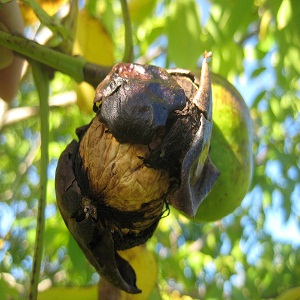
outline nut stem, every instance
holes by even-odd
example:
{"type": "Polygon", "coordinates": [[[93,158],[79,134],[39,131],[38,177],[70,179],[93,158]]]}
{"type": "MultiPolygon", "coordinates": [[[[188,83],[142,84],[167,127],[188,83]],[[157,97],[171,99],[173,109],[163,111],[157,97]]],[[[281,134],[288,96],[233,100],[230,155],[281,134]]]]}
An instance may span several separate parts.
{"type": "Polygon", "coordinates": [[[211,57],[212,57],[212,52],[209,52],[205,51],[203,61],[202,63],[202,67],[200,79],[200,86],[193,100],[195,104],[204,115],[207,120],[210,121],[212,120],[212,106],[211,81],[208,63],[207,59],[211,57]]]}

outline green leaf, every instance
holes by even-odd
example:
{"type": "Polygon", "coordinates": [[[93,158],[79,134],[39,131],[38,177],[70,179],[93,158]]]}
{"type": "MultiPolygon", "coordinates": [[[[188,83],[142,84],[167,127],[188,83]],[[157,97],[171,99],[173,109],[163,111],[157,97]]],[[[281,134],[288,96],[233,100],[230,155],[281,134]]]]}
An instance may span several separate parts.
{"type": "Polygon", "coordinates": [[[265,97],[266,93],[266,91],[263,91],[261,92],[256,96],[252,105],[252,107],[257,107],[257,106],[260,101],[261,100],[265,97]]]}
{"type": "Polygon", "coordinates": [[[0,292],[1,290],[0,296],[0,300],[6,300],[6,295],[5,297],[6,293],[6,285],[3,279],[2,280],[2,275],[0,278],[0,292]]]}
{"type": "Polygon", "coordinates": [[[142,0],[144,1],[136,0],[132,0],[128,2],[128,6],[131,18],[133,22],[141,23],[145,20],[144,19],[153,15],[153,11],[156,5],[157,1],[158,0],[142,0]]]}
{"type": "Polygon", "coordinates": [[[66,240],[68,240],[69,236],[69,233],[61,217],[57,213],[57,215],[46,222],[45,235],[45,249],[46,253],[51,254],[56,252],[60,247],[64,245],[66,240]]]}
{"type": "Polygon", "coordinates": [[[269,104],[270,102],[270,107],[273,113],[279,122],[283,120],[285,116],[284,116],[280,102],[277,98],[274,97],[270,99],[269,104]]]}
{"type": "Polygon", "coordinates": [[[254,70],[251,75],[251,78],[253,78],[257,77],[266,70],[266,67],[259,67],[261,68],[254,69],[254,70]]]}
{"type": "Polygon", "coordinates": [[[170,6],[170,15],[167,21],[166,31],[168,38],[168,48],[167,50],[170,60],[180,67],[188,69],[193,69],[196,67],[197,59],[202,55],[201,51],[202,47],[200,37],[201,32],[198,8],[194,0],[179,0],[171,3],[170,6]]]}
{"type": "Polygon", "coordinates": [[[92,269],[86,259],[82,251],[79,247],[74,238],[70,235],[68,246],[69,253],[68,251],[68,253],[71,259],[73,272],[76,278],[81,284],[87,280],[89,270],[92,269]]]}
{"type": "Polygon", "coordinates": [[[12,279],[13,278],[11,274],[8,274],[0,273],[0,300],[15,299],[20,299],[20,292],[16,287],[16,282],[12,282],[11,278],[12,279]]]}

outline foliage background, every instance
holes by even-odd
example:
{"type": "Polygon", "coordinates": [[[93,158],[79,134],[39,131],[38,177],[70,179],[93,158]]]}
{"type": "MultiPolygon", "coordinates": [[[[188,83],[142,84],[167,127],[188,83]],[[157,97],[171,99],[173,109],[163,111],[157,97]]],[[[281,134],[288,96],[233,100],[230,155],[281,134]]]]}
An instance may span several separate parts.
{"type": "MultiPolygon", "coordinates": [[[[164,67],[181,67],[195,70],[199,67],[201,55],[206,49],[213,52],[212,71],[222,75],[237,86],[249,106],[254,124],[254,157],[255,165],[252,185],[241,206],[232,214],[217,222],[204,224],[190,222],[172,212],[170,216],[162,220],[154,236],[148,243],[148,247],[156,252],[160,270],[157,289],[163,299],[175,299],[186,296],[197,299],[252,299],[273,298],[286,289],[300,285],[300,186],[299,182],[300,154],[299,78],[300,70],[300,7],[296,0],[229,0],[200,1],[190,0],[146,0],[142,1],[130,0],[129,5],[132,22],[134,45],[134,61],[155,64],[164,67]]],[[[22,80],[18,95],[9,107],[0,114],[0,268],[1,272],[0,287],[7,295],[8,299],[17,299],[28,287],[31,270],[39,189],[39,152],[40,140],[38,115],[38,99],[29,69],[22,80]],[[30,116],[20,120],[20,113],[26,109],[30,111],[30,116]]],[[[92,114],[82,112],[74,102],[74,82],[66,75],[56,73],[51,85],[50,137],[49,148],[50,152],[48,197],[44,255],[41,278],[46,286],[50,283],[55,286],[92,285],[98,281],[98,276],[87,262],[63,223],[55,204],[54,179],[58,156],[75,136],[75,128],[89,122],[92,114]]],[[[109,51],[110,55],[103,63],[108,65],[121,59],[124,51],[124,26],[119,2],[106,0],[100,1],[92,0],[85,4],[80,2],[101,24],[108,45],[92,40],[92,47],[98,49],[99,58],[109,51]]],[[[42,35],[35,24],[26,28],[27,37],[36,38],[42,35]]],[[[6,299],[1,292],[0,299],[6,299]]]]}

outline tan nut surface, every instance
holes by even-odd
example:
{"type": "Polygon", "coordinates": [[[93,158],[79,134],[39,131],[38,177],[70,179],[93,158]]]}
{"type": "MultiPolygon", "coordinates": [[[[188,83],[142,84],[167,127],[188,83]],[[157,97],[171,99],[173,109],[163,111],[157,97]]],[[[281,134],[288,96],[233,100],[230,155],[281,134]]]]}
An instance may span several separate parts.
{"type": "Polygon", "coordinates": [[[106,126],[95,117],[87,131],[85,133],[80,143],[79,151],[83,164],[83,168],[87,174],[91,190],[94,197],[102,198],[105,204],[111,207],[124,211],[132,211],[140,209],[142,205],[157,199],[163,199],[168,190],[170,182],[168,172],[164,170],[159,170],[146,167],[143,163],[143,158],[149,156],[149,150],[147,145],[120,143],[109,133],[106,126]]]}

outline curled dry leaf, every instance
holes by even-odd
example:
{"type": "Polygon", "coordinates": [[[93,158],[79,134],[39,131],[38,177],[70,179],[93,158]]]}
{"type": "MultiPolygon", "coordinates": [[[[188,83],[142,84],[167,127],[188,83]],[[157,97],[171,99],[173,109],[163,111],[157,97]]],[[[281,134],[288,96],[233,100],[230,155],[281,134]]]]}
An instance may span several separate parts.
{"type": "Polygon", "coordinates": [[[100,275],[117,287],[129,293],[138,293],[135,273],[129,263],[118,254],[118,250],[125,250],[144,243],[151,237],[166,207],[170,204],[192,217],[196,214],[197,208],[211,189],[220,174],[209,159],[210,138],[212,127],[212,106],[210,78],[206,55],[204,59],[202,73],[199,86],[195,77],[189,71],[178,69],[168,71],[158,67],[123,63],[115,65],[108,76],[98,86],[94,102],[97,113],[91,123],[76,130],[80,142],[73,141],[62,154],[59,160],[56,175],[56,189],[58,204],[66,224],[91,263],[95,266],[100,275]]]}

